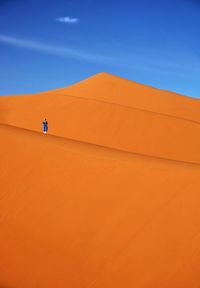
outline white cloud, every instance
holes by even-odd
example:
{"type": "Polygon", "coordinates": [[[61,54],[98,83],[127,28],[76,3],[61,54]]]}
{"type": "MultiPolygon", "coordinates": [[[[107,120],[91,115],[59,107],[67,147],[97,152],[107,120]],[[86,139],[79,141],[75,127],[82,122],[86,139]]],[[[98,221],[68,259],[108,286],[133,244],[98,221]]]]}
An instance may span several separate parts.
{"type": "MultiPolygon", "coordinates": [[[[171,64],[169,59],[166,56],[166,61],[162,60],[162,62],[158,56],[158,52],[150,57],[146,57],[138,51],[136,50],[131,54],[127,53],[126,55],[122,54],[118,55],[106,56],[99,54],[86,52],[82,50],[72,48],[68,46],[64,46],[52,44],[15,37],[7,36],[9,35],[0,34],[0,44],[7,45],[23,49],[31,50],[40,53],[54,55],[61,57],[74,59],[93,63],[97,63],[108,66],[117,67],[140,71],[144,71],[149,73],[156,72],[154,73],[174,74],[178,73],[182,77],[182,70],[185,76],[185,69],[199,72],[199,63],[195,64],[194,62],[186,67],[182,66],[181,61],[178,65],[174,60],[171,64]]],[[[125,48],[120,50],[125,50],[126,46],[125,48]]],[[[184,60],[188,57],[185,57],[184,59],[184,60]]]]}
{"type": "Polygon", "coordinates": [[[8,45],[35,51],[47,54],[49,54],[61,56],[67,58],[72,58],[81,60],[85,60],[91,62],[98,62],[104,64],[108,63],[113,60],[108,57],[92,53],[88,53],[80,50],[71,48],[67,46],[54,45],[50,44],[51,45],[41,42],[35,41],[7,36],[7,35],[0,34],[0,43],[2,43],[8,45]]]}
{"type": "Polygon", "coordinates": [[[69,24],[75,24],[79,22],[81,20],[77,18],[74,18],[67,16],[65,17],[60,17],[56,19],[56,21],[69,24]]]}

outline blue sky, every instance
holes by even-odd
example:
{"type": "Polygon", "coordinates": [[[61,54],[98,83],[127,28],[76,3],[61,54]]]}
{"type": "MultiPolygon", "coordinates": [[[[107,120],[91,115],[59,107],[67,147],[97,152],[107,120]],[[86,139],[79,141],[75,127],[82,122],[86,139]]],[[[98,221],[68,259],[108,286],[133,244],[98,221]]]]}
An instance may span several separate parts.
{"type": "Polygon", "coordinates": [[[122,0],[53,0],[0,0],[0,95],[31,93],[67,86],[97,73],[105,71],[125,78],[156,87],[181,93],[186,95],[200,98],[200,11],[200,1],[196,0],[122,0]]]}

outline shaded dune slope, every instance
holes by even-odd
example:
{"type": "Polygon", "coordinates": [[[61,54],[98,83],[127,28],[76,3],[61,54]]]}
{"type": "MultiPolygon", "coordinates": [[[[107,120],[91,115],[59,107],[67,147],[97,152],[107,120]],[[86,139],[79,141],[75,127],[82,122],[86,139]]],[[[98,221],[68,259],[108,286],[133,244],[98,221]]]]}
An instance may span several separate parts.
{"type": "Polygon", "coordinates": [[[2,140],[0,154],[1,159],[0,226],[1,233],[0,242],[0,285],[7,287],[72,287],[83,288],[95,287],[199,287],[199,265],[200,212],[199,208],[200,166],[138,156],[133,154],[74,141],[59,137],[47,135],[45,137],[39,133],[0,124],[0,136],[2,140]]]}

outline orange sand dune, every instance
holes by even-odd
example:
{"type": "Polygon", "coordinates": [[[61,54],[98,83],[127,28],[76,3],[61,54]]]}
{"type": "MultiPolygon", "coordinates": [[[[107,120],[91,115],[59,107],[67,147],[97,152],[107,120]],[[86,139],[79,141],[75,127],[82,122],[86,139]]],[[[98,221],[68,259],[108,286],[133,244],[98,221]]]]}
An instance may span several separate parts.
{"type": "Polygon", "coordinates": [[[177,288],[200,287],[200,193],[200,129],[199,118],[200,106],[199,101],[187,97],[141,85],[103,73],[70,87],[40,94],[15,97],[0,97],[0,160],[0,287],[5,288],[63,288],[133,288],[177,288]],[[49,135],[40,134],[42,117],[47,117],[49,124],[49,135]]]}
{"type": "MultiPolygon", "coordinates": [[[[152,96],[152,104],[146,111],[139,108],[131,107],[136,99],[145,105],[149,102],[150,95],[144,91],[137,95],[135,91],[135,83],[130,81],[124,80],[114,76],[102,73],[84,82],[68,88],[42,94],[19,97],[0,97],[0,108],[3,112],[0,122],[37,131],[41,131],[41,122],[44,117],[48,117],[50,133],[54,135],[70,138],[121,150],[170,159],[189,162],[200,163],[200,123],[196,122],[195,117],[200,117],[200,103],[199,101],[167,92],[152,96]],[[91,90],[90,94],[94,93],[95,97],[100,99],[100,94],[96,93],[95,86],[101,85],[102,89],[102,99],[107,98],[107,102],[99,100],[97,101],[92,98],[84,98],[82,91],[87,84],[91,90]],[[113,93],[118,85],[123,88],[125,84],[132,90],[125,89],[121,97],[122,101],[128,101],[129,106],[118,105],[119,95],[113,93]],[[169,93],[169,103],[173,96],[174,102],[168,106],[167,114],[162,114],[162,109],[165,105],[169,93]],[[76,95],[81,95],[81,97],[69,95],[74,86],[76,90],[76,95]],[[178,116],[172,116],[175,103],[177,106],[178,116]],[[115,103],[109,102],[111,98],[116,96],[115,103]],[[157,109],[161,112],[154,112],[153,106],[157,105],[157,109]],[[102,77],[106,80],[104,88],[102,77]],[[156,101],[159,95],[160,101],[156,101]],[[184,118],[186,113],[188,119],[184,118]],[[184,103],[188,101],[187,105],[184,103]],[[198,112],[196,115],[194,111],[198,112]]],[[[150,90],[149,94],[153,88],[144,87],[150,90]]]]}
{"type": "Polygon", "coordinates": [[[147,110],[164,114],[171,115],[183,118],[190,119],[200,122],[200,103],[199,99],[188,97],[175,93],[154,88],[146,85],[142,85],[136,82],[131,81],[106,73],[101,73],[78,83],[70,87],[47,92],[50,93],[67,94],[75,96],[79,96],[87,98],[94,99],[131,107],[147,110]]]}
{"type": "Polygon", "coordinates": [[[1,159],[0,226],[0,285],[7,287],[139,287],[198,287],[200,283],[199,273],[200,213],[199,205],[200,201],[200,166],[150,158],[76,142],[53,136],[44,136],[33,132],[0,125],[1,146],[0,155],[1,159]]]}

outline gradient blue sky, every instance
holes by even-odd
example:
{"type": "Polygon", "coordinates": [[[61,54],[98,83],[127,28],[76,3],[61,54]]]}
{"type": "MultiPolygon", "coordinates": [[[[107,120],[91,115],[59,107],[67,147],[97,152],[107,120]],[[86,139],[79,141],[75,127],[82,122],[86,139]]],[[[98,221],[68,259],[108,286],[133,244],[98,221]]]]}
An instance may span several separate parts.
{"type": "Polygon", "coordinates": [[[104,71],[145,84],[195,97],[200,97],[200,1],[196,0],[116,0],[13,0],[0,0],[0,95],[31,93],[48,90],[69,85],[95,74],[104,71]]]}

